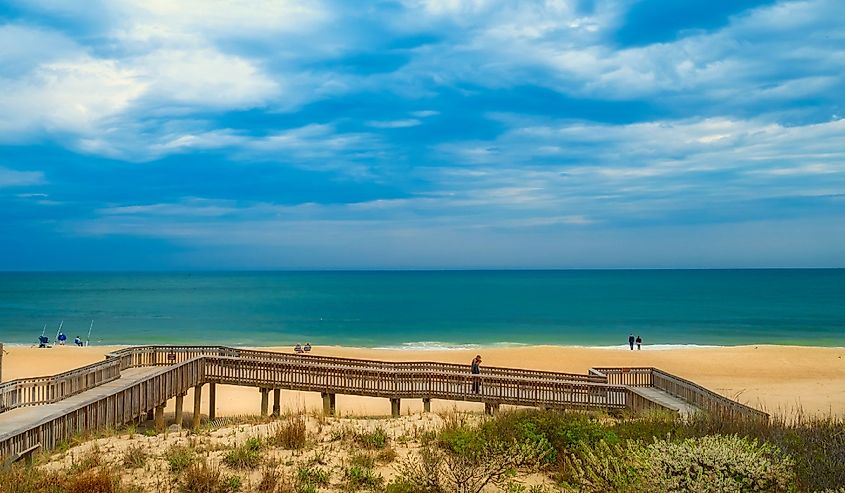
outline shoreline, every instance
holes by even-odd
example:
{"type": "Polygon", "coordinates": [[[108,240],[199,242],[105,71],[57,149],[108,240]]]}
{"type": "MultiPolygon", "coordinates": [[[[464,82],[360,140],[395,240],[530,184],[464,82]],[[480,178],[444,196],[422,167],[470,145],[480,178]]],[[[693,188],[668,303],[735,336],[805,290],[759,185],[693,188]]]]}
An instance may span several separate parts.
{"type": "MultiPolygon", "coordinates": [[[[767,345],[678,347],[656,350],[645,347],[640,351],[619,347],[593,347],[538,345],[419,350],[401,349],[384,349],[338,346],[314,346],[313,355],[396,361],[437,361],[467,365],[476,354],[483,354],[483,366],[510,367],[586,374],[590,367],[656,367],[693,381],[725,396],[773,414],[845,415],[845,348],[767,345]]],[[[46,350],[24,346],[6,346],[7,353],[3,359],[3,381],[19,378],[51,375],[102,360],[107,353],[126,345],[82,347],[59,346],[46,350]]],[[[259,409],[259,394],[256,389],[221,385],[218,389],[218,416],[257,414],[259,409]]],[[[369,416],[390,414],[389,402],[384,399],[338,395],[338,413],[369,416]]],[[[283,408],[292,411],[315,410],[322,406],[318,393],[283,391],[283,408]]],[[[435,401],[432,408],[435,412],[452,409],[477,411],[484,408],[472,403],[435,401]]],[[[421,411],[421,403],[409,399],[402,409],[414,413],[421,411]]],[[[292,347],[268,346],[255,349],[289,353],[292,347]]]]}
{"type": "MultiPolygon", "coordinates": [[[[317,347],[354,349],[380,351],[415,352],[464,351],[495,349],[541,348],[604,350],[629,350],[628,344],[608,345],[601,345],[505,342],[469,344],[427,343],[418,343],[412,342],[393,345],[366,346],[362,345],[349,346],[338,344],[323,345],[311,344],[317,347]]],[[[845,345],[785,344],[769,343],[714,344],[676,343],[659,343],[655,344],[642,344],[642,351],[657,351],[697,349],[740,348],[760,347],[793,348],[845,349],[845,345]]],[[[137,346],[219,346],[246,349],[265,350],[293,350],[295,343],[287,345],[272,344],[266,345],[245,344],[165,343],[157,342],[146,344],[121,343],[95,344],[81,347],[85,349],[101,349],[122,348],[137,346]]],[[[24,348],[39,349],[36,343],[1,342],[5,348],[24,348]]],[[[62,347],[51,342],[49,347],[40,349],[50,349],[62,347]]],[[[71,341],[62,346],[66,348],[76,348],[71,341]]]]}

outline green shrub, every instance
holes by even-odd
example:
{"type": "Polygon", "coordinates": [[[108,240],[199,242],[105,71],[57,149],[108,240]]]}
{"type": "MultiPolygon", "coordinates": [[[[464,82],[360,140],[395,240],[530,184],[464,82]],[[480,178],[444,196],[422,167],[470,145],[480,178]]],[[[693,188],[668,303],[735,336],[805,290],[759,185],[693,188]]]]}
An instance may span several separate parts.
{"type": "Polygon", "coordinates": [[[259,466],[262,460],[261,452],[262,446],[260,439],[253,437],[247,440],[244,444],[228,452],[223,458],[223,462],[230,467],[240,469],[254,469],[259,466]]]}
{"type": "Polygon", "coordinates": [[[716,435],[689,439],[680,442],[656,441],[645,449],[644,467],[641,473],[642,483],[656,491],[711,491],[715,492],[734,491],[787,492],[794,484],[793,462],[778,449],[771,445],[746,438],[716,435]]]}
{"type": "Polygon", "coordinates": [[[557,479],[563,484],[583,492],[628,491],[638,491],[639,477],[638,470],[642,468],[640,461],[641,456],[638,452],[642,448],[638,442],[630,441],[624,444],[601,441],[591,445],[587,443],[580,444],[575,450],[564,457],[557,479]]]}
{"type": "Polygon", "coordinates": [[[369,432],[356,433],[353,440],[359,445],[367,449],[382,449],[386,447],[389,440],[387,432],[380,426],[369,432]]]}
{"type": "Polygon", "coordinates": [[[375,456],[370,453],[356,453],[350,457],[349,461],[352,466],[356,466],[364,468],[374,468],[376,461],[375,456]]]}
{"type": "Polygon", "coordinates": [[[178,474],[196,462],[196,452],[191,448],[178,445],[173,445],[165,453],[164,457],[169,466],[171,472],[178,474]]]}
{"type": "Polygon", "coordinates": [[[384,482],[384,478],[372,469],[358,466],[351,466],[344,471],[344,477],[347,488],[353,491],[360,489],[373,489],[380,488],[384,482]]]}
{"type": "Polygon", "coordinates": [[[325,486],[329,484],[330,480],[330,474],[327,470],[317,467],[311,467],[303,466],[298,469],[297,474],[297,485],[298,489],[303,486],[325,486]]]}

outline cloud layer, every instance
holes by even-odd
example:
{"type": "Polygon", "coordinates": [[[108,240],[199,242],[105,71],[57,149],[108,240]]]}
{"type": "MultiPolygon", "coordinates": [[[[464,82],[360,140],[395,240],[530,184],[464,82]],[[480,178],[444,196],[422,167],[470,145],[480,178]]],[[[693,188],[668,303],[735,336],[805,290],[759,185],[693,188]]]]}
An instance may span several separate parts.
{"type": "Polygon", "coordinates": [[[280,2],[118,0],[94,5],[35,0],[0,7],[0,233],[8,239],[0,268],[131,268],[512,267],[845,266],[845,239],[840,232],[845,213],[845,35],[840,26],[845,6],[837,0],[713,2],[668,16],[659,2],[618,0],[575,1],[407,0],[363,6],[334,1],[280,2]],[[60,236],[68,247],[44,264],[43,239],[60,236]],[[117,244],[127,254],[108,256],[117,244]]]}

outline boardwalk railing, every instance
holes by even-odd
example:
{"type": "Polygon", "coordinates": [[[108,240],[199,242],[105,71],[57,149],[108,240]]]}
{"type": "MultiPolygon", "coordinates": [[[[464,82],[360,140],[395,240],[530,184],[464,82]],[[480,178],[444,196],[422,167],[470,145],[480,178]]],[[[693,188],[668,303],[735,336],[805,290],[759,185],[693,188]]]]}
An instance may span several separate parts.
{"type": "Polygon", "coordinates": [[[769,420],[768,414],[723,396],[690,381],[653,367],[642,367],[638,368],[590,368],[589,373],[595,376],[606,377],[609,384],[622,385],[634,387],[653,387],[686,401],[703,410],[717,415],[736,418],[769,420]]]}
{"type": "MultiPolygon", "coordinates": [[[[199,356],[225,356],[282,363],[308,364],[315,369],[330,366],[337,366],[351,368],[380,369],[392,371],[400,371],[413,370],[431,372],[448,372],[466,374],[469,366],[436,362],[395,362],[296,354],[225,347],[191,346],[140,346],[116,351],[108,356],[128,359],[132,362],[122,368],[169,365],[199,356]]],[[[606,378],[582,374],[495,367],[484,367],[484,375],[507,376],[518,376],[538,379],[565,380],[577,382],[606,383],[606,378]]]]}
{"type": "Polygon", "coordinates": [[[110,359],[51,376],[41,377],[25,378],[14,380],[0,384],[0,413],[19,407],[39,405],[57,402],[110,381],[120,378],[120,365],[118,361],[110,359]]]}
{"type": "Polygon", "coordinates": [[[533,379],[520,376],[481,375],[472,377],[464,367],[462,373],[416,369],[398,370],[382,368],[353,368],[335,365],[326,365],[317,372],[307,359],[289,363],[226,357],[205,357],[205,382],[296,390],[393,398],[427,398],[477,401],[519,405],[540,405],[548,407],[587,408],[625,408],[627,388],[621,386],[548,379],[533,379]],[[478,393],[472,393],[472,378],[478,379],[480,388],[478,393]]]}

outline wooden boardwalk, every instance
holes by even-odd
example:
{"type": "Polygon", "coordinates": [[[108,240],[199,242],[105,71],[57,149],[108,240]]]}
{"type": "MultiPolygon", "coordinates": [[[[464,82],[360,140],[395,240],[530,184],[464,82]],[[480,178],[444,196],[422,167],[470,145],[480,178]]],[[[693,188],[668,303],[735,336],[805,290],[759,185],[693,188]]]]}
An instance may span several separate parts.
{"type": "Polygon", "coordinates": [[[402,399],[422,399],[426,411],[430,410],[431,399],[482,402],[488,412],[494,412],[501,404],[573,409],[661,409],[684,415],[703,410],[754,419],[768,419],[766,414],[726,398],[684,379],[653,368],[611,368],[591,369],[588,374],[577,374],[491,367],[485,367],[481,376],[470,376],[468,366],[429,362],[391,362],[280,353],[222,347],[148,346],[124,349],[108,355],[105,361],[51,377],[18,380],[0,384],[0,457],[8,458],[36,446],[48,449],[77,433],[119,426],[152,414],[157,427],[164,428],[163,411],[168,400],[175,399],[177,423],[181,425],[185,393],[192,388],[195,394],[192,426],[199,426],[201,396],[204,386],[209,392],[209,417],[213,420],[217,384],[250,386],[259,388],[261,415],[270,413],[269,394],[273,390],[273,413],[279,413],[281,389],[321,392],[324,412],[334,415],[336,393],[389,398],[393,415],[399,415],[402,399]],[[473,392],[473,378],[478,380],[480,391],[473,392]]]}

